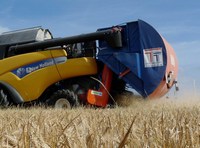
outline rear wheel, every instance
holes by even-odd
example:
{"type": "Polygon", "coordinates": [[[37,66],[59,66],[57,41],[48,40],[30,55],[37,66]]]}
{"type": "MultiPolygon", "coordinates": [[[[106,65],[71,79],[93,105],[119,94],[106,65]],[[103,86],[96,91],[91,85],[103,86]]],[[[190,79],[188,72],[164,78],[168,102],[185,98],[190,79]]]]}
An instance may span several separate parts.
{"type": "Polygon", "coordinates": [[[68,90],[63,89],[61,90],[56,91],[47,101],[46,100],[47,105],[57,108],[70,108],[78,106],[79,104],[78,98],[76,94],[73,93],[75,92],[68,90]]]}

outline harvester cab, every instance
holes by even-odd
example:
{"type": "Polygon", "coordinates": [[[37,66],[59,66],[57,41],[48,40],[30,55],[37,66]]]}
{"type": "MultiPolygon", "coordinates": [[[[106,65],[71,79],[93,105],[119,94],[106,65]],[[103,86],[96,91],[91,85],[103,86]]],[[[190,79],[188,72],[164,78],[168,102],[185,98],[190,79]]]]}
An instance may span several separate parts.
{"type": "Polygon", "coordinates": [[[0,65],[1,69],[0,74],[0,102],[2,106],[6,106],[10,104],[16,104],[34,102],[41,102],[51,106],[66,107],[75,106],[81,103],[105,107],[110,102],[110,98],[125,91],[127,84],[138,92],[143,98],[159,98],[166,94],[169,90],[177,81],[177,60],[173,49],[165,39],[151,26],[142,20],[126,23],[119,26],[103,28],[98,29],[96,32],[61,38],[53,38],[52,34],[47,30],[40,27],[32,28],[4,33],[0,37],[0,65]]]}

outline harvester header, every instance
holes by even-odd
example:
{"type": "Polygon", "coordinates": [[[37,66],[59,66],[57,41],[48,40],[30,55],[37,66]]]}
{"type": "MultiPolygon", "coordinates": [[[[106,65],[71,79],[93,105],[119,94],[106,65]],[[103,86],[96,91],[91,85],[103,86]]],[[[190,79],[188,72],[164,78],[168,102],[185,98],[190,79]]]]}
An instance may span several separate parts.
{"type": "MultiPolygon", "coordinates": [[[[151,26],[142,20],[137,20],[139,21],[126,23],[120,26],[123,30],[122,35],[122,39],[123,47],[119,50],[109,47],[105,41],[99,41],[99,48],[104,50],[100,50],[98,54],[98,59],[110,67],[112,70],[129,84],[143,96],[143,97],[158,98],[166,94],[173,84],[175,84],[177,78],[178,66],[177,58],[173,49],[167,41],[151,26]]],[[[98,29],[103,31],[104,29],[98,29]]]]}

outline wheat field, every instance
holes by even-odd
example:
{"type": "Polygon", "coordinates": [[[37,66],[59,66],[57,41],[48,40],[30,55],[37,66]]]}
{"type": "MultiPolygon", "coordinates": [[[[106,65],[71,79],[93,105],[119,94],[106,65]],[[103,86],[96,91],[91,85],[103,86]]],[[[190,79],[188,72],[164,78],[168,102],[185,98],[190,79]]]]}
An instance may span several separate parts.
{"type": "Polygon", "coordinates": [[[100,148],[131,147],[164,147],[168,148],[173,147],[200,147],[200,100],[196,99],[172,99],[174,98],[166,99],[165,98],[158,100],[145,100],[127,97],[124,97],[118,101],[119,106],[112,108],[90,108],[82,107],[71,109],[57,109],[37,107],[25,108],[18,108],[0,109],[0,147],[13,147],[26,148],[33,147],[56,148],[63,147],[78,148],[82,147],[85,148],[89,147],[93,148],[96,147],[100,148]]]}

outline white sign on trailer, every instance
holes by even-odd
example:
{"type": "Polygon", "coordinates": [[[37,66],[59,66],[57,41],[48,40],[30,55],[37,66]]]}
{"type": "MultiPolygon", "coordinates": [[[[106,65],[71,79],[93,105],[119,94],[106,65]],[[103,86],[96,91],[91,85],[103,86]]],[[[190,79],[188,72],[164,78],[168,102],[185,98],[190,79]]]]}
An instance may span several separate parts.
{"type": "Polygon", "coordinates": [[[163,66],[163,55],[162,48],[160,47],[156,48],[145,49],[143,50],[144,58],[144,66],[147,68],[152,67],[156,67],[163,66]]]}

